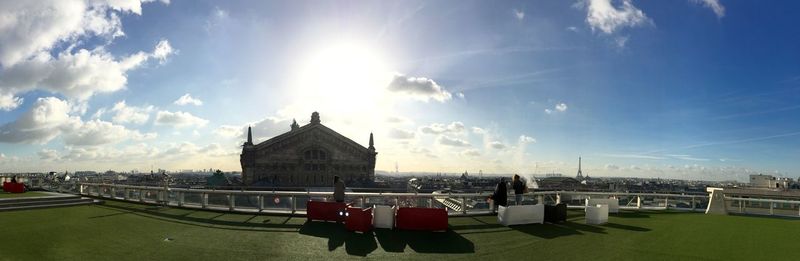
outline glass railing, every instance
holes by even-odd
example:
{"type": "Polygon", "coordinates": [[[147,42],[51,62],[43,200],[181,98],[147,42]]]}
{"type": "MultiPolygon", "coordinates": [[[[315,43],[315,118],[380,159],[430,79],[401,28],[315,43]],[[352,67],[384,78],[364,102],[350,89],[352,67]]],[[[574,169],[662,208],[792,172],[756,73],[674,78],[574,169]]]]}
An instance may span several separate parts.
{"type": "MultiPolygon", "coordinates": [[[[81,183],[69,185],[60,185],[54,189],[64,192],[121,200],[183,207],[242,212],[282,213],[305,214],[308,200],[321,201],[333,201],[331,192],[266,191],[218,190],[174,188],[104,184],[81,183]]],[[[585,208],[588,199],[616,199],[621,209],[632,209],[705,211],[708,201],[708,195],[627,193],[581,192],[547,191],[545,192],[532,192],[524,194],[520,203],[524,205],[565,203],[569,208],[585,208]]],[[[447,209],[450,215],[479,215],[493,213],[494,203],[488,200],[489,193],[375,193],[347,192],[345,201],[355,207],[369,207],[377,205],[408,207],[441,208],[447,209]]],[[[773,208],[773,213],[795,208],[799,205],[789,205],[773,208]]],[[[516,197],[512,194],[508,196],[508,205],[517,205],[516,197]]],[[[753,209],[752,202],[747,202],[742,208],[753,209]]]]}

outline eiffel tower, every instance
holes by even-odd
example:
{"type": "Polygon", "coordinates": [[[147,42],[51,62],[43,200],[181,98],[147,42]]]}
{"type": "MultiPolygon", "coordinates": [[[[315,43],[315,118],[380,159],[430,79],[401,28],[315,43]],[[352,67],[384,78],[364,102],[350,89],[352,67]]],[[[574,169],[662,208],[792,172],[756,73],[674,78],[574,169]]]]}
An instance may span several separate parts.
{"type": "Polygon", "coordinates": [[[581,157],[579,157],[579,166],[576,179],[581,180],[584,178],[581,170],[581,157]]]}

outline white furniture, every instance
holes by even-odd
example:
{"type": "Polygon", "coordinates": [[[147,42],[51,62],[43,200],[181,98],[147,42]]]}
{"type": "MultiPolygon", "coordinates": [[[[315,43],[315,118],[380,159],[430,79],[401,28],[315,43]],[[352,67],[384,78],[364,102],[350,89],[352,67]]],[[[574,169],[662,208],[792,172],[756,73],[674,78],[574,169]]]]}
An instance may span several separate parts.
{"type": "Polygon", "coordinates": [[[544,221],[544,204],[538,204],[534,205],[517,205],[505,207],[499,205],[497,218],[499,223],[506,226],[512,225],[538,223],[542,224],[544,221]]]}
{"type": "Polygon", "coordinates": [[[586,224],[604,224],[608,222],[608,214],[609,206],[604,204],[599,204],[597,205],[591,205],[586,207],[586,224]]]}
{"type": "Polygon", "coordinates": [[[595,205],[602,204],[608,205],[609,209],[608,213],[618,213],[619,211],[619,203],[617,199],[587,199],[587,206],[591,206],[595,205]]]}
{"type": "Polygon", "coordinates": [[[395,215],[396,211],[395,207],[376,205],[373,209],[373,226],[376,228],[384,228],[393,229],[395,222],[395,215]]]}

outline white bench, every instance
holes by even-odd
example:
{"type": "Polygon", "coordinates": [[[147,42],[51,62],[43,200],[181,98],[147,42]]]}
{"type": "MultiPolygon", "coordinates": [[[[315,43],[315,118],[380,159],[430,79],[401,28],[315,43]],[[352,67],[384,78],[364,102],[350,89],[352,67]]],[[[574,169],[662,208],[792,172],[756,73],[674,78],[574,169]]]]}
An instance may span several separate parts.
{"type": "Polygon", "coordinates": [[[497,218],[499,223],[506,226],[512,225],[525,224],[538,223],[542,224],[544,221],[544,204],[537,204],[535,205],[517,205],[505,207],[499,205],[497,218]]]}
{"type": "Polygon", "coordinates": [[[373,226],[376,228],[386,228],[391,229],[394,227],[395,219],[395,207],[375,205],[373,209],[373,226]]]}
{"type": "Polygon", "coordinates": [[[618,199],[587,199],[587,206],[591,206],[601,204],[608,205],[608,212],[611,213],[618,213],[619,211],[619,203],[618,199]]]}
{"type": "Polygon", "coordinates": [[[591,205],[586,207],[586,224],[604,224],[608,222],[608,214],[609,206],[604,204],[599,204],[597,205],[591,205]]]}

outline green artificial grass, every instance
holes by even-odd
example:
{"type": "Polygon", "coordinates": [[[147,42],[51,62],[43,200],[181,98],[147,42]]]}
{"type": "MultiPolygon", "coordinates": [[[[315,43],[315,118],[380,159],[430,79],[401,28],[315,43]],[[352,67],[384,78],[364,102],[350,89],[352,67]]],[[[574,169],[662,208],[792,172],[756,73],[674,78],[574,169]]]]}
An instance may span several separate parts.
{"type": "Polygon", "coordinates": [[[561,224],[540,224],[506,227],[498,225],[494,216],[454,217],[449,218],[450,230],[446,232],[416,232],[379,229],[367,234],[348,233],[341,224],[317,222],[306,223],[305,217],[293,217],[238,214],[160,207],[107,200],[103,205],[0,212],[4,232],[0,239],[0,260],[287,260],[368,258],[391,260],[403,259],[504,260],[793,260],[796,254],[786,249],[794,249],[800,229],[800,220],[749,216],[719,216],[679,212],[625,212],[611,216],[607,225],[585,225],[582,211],[569,211],[568,222],[561,224]]]}
{"type": "Polygon", "coordinates": [[[41,192],[31,191],[26,191],[28,192],[20,193],[16,193],[0,192],[0,199],[12,198],[33,197],[51,196],[53,195],[41,192]]]}

